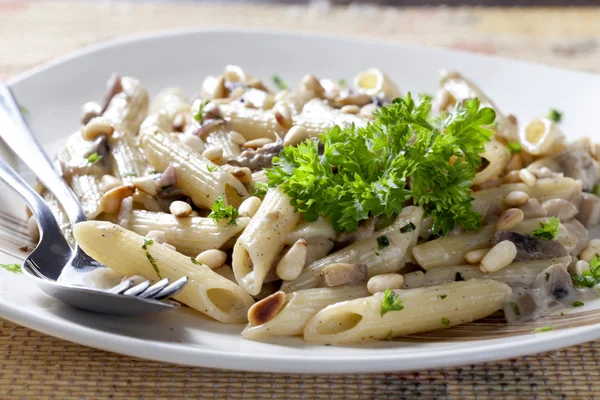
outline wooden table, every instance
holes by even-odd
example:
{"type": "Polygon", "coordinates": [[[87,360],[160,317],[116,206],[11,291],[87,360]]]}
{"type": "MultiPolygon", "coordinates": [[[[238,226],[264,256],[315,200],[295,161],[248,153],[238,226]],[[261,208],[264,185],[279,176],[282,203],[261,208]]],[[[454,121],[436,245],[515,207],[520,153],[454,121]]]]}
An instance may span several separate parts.
{"type": "MultiPolygon", "coordinates": [[[[378,8],[370,6],[330,7],[323,2],[310,6],[222,6],[154,3],[146,4],[126,4],[111,2],[23,1],[0,1],[0,79],[6,79],[38,64],[86,45],[124,35],[158,30],[215,26],[226,26],[293,30],[367,37],[476,51],[589,71],[600,71],[600,8],[528,9],[437,8],[405,9],[378,8]]],[[[600,366],[599,347],[593,343],[554,352],[501,362],[441,370],[369,375],[288,375],[243,373],[183,367],[134,359],[84,347],[47,336],[0,319],[0,398],[180,398],[249,398],[253,399],[340,398],[352,399],[449,398],[600,397],[600,366]]]]}

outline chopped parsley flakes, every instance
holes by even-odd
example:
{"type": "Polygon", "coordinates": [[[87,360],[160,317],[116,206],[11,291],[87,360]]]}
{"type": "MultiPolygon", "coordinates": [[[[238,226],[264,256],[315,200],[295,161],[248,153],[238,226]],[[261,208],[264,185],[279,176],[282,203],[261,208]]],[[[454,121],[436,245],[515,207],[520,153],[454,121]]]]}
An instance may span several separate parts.
{"type": "Polygon", "coordinates": [[[346,81],[344,79],[340,79],[338,82],[338,84],[340,87],[341,88],[346,88],[347,86],[346,81]]]}
{"type": "Polygon", "coordinates": [[[381,306],[380,315],[383,317],[387,312],[394,311],[399,311],[404,309],[402,302],[394,292],[387,288],[384,293],[384,297],[381,306]]]}
{"type": "Polygon", "coordinates": [[[393,341],[393,331],[391,330],[389,330],[387,335],[388,341],[393,341]]]}
{"type": "Polygon", "coordinates": [[[216,166],[212,166],[214,165],[207,164],[206,167],[207,170],[212,173],[213,172],[217,171],[218,167],[216,166]]]}
{"type": "Polygon", "coordinates": [[[593,187],[593,194],[599,197],[600,197],[600,184],[595,184],[593,187]]]}
{"type": "Polygon", "coordinates": [[[445,318],[441,318],[441,321],[444,326],[449,327],[450,325],[451,324],[449,319],[445,318]]]}
{"type": "Polygon", "coordinates": [[[94,164],[102,159],[102,156],[98,155],[98,153],[91,153],[93,154],[89,155],[87,159],[88,163],[93,164],[94,164]]]}
{"type": "Polygon", "coordinates": [[[514,313],[518,316],[520,316],[520,310],[519,305],[515,302],[510,302],[509,305],[512,309],[514,313]]]}
{"type": "Polygon", "coordinates": [[[509,142],[507,146],[508,150],[512,153],[520,153],[521,151],[521,144],[518,142],[509,142]]]}
{"type": "Polygon", "coordinates": [[[252,189],[252,196],[260,197],[265,196],[268,190],[268,184],[265,182],[257,182],[253,184],[252,189]]]}
{"type": "Polygon", "coordinates": [[[141,247],[142,249],[147,250],[148,246],[152,245],[155,242],[151,239],[148,239],[144,238],[144,242],[142,246],[141,247]]]}
{"type": "Polygon", "coordinates": [[[207,100],[205,101],[198,101],[197,104],[198,109],[194,112],[193,118],[201,124],[205,123],[204,122],[204,107],[210,102],[207,100]]]}
{"type": "Polygon", "coordinates": [[[190,257],[191,262],[196,265],[202,265],[201,263],[197,261],[194,257],[190,257]]]}
{"type": "Polygon", "coordinates": [[[146,257],[151,264],[155,271],[159,279],[162,279],[158,266],[155,259],[154,258],[147,250],[145,253],[146,257]]]}
{"type": "Polygon", "coordinates": [[[274,74],[272,77],[272,80],[273,82],[277,87],[280,90],[286,89],[288,86],[286,82],[282,80],[279,76],[274,74]]]}
{"type": "Polygon", "coordinates": [[[17,273],[22,273],[22,270],[20,265],[16,264],[0,264],[0,267],[10,272],[17,273]]]}
{"type": "Polygon", "coordinates": [[[384,235],[377,238],[378,248],[380,250],[385,248],[389,246],[390,244],[389,240],[387,236],[384,235]]]}
{"type": "Polygon", "coordinates": [[[551,326],[544,326],[546,327],[536,328],[534,331],[534,333],[539,333],[549,331],[550,331],[554,328],[551,326]]]}
{"type": "Polygon", "coordinates": [[[580,301],[574,301],[576,302],[572,303],[572,306],[575,307],[580,307],[584,306],[584,303],[580,301]]]}
{"type": "Polygon", "coordinates": [[[549,240],[553,240],[558,234],[559,229],[560,221],[557,217],[551,217],[548,222],[540,221],[540,228],[537,229],[531,232],[532,235],[542,239],[549,240]]]}
{"type": "Polygon", "coordinates": [[[437,296],[438,298],[439,299],[444,300],[442,299],[446,299],[447,295],[441,295],[437,296]]]}
{"type": "Polygon", "coordinates": [[[590,268],[579,275],[572,274],[571,277],[572,279],[578,286],[591,288],[600,283],[600,257],[597,253],[589,262],[590,268]]]}
{"type": "Polygon", "coordinates": [[[357,229],[359,222],[372,216],[396,216],[402,209],[402,204],[408,201],[425,209],[425,216],[432,216],[434,221],[433,231],[448,234],[458,223],[468,230],[477,230],[481,223],[481,215],[472,210],[472,192],[470,188],[475,172],[481,163],[480,155],[493,132],[486,128],[495,120],[495,112],[489,107],[480,108],[479,99],[468,100],[446,116],[433,120],[428,118],[431,108],[431,99],[422,96],[416,103],[409,93],[403,100],[399,98],[376,112],[374,121],[363,127],[351,126],[343,128],[336,126],[319,135],[320,141],[307,141],[296,146],[286,146],[279,155],[273,159],[273,168],[267,169],[270,186],[280,186],[289,197],[296,211],[303,213],[306,220],[312,222],[320,216],[330,219],[335,230],[351,232],[357,229]]]}
{"type": "Polygon", "coordinates": [[[223,194],[216,199],[216,200],[211,207],[211,212],[209,215],[209,217],[218,222],[222,220],[229,220],[227,224],[233,225],[237,225],[238,210],[232,206],[226,206],[223,194]]]}
{"type": "Polygon", "coordinates": [[[561,122],[563,114],[559,111],[555,109],[551,109],[548,114],[547,116],[548,118],[549,119],[557,123],[561,122]]]}

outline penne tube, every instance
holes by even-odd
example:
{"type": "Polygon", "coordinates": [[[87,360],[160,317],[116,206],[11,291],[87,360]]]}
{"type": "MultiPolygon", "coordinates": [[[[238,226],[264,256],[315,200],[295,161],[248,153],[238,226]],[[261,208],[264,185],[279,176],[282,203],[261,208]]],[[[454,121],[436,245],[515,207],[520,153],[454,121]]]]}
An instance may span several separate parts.
{"type": "Polygon", "coordinates": [[[172,87],[163,90],[157,94],[150,107],[152,115],[161,112],[165,114],[171,122],[177,114],[181,113],[190,112],[191,104],[186,98],[181,88],[172,87]]]}
{"type": "Polygon", "coordinates": [[[268,183],[268,178],[266,175],[265,170],[261,170],[252,173],[252,182],[255,183],[261,182],[262,183],[268,183]]]}
{"type": "MultiPolygon", "coordinates": [[[[242,332],[242,338],[253,340],[260,340],[275,336],[291,336],[302,335],[307,322],[320,310],[330,305],[340,302],[370,296],[365,286],[344,286],[346,287],[322,288],[308,289],[286,294],[286,302],[282,309],[270,320],[258,326],[254,326],[250,323],[242,332]]],[[[261,305],[258,302],[256,306],[261,305]]]]}
{"type": "Polygon", "coordinates": [[[160,114],[146,121],[142,128],[141,144],[151,165],[157,170],[162,172],[171,164],[176,164],[177,184],[184,194],[188,195],[198,207],[209,208],[223,193],[226,204],[238,207],[244,199],[248,197],[248,192],[242,183],[233,176],[201,155],[196,153],[186,145],[173,138],[164,132],[164,118],[160,114]]]}
{"type": "Polygon", "coordinates": [[[129,135],[114,135],[109,139],[109,143],[111,150],[110,156],[111,160],[112,175],[118,178],[123,182],[126,183],[137,177],[143,177],[150,173],[151,167],[144,154],[140,149],[135,138],[129,135]]]}
{"type": "Polygon", "coordinates": [[[511,288],[506,284],[492,280],[473,279],[468,281],[454,282],[428,287],[406,290],[393,290],[396,296],[402,303],[403,309],[381,314],[385,293],[377,293],[369,297],[342,302],[327,307],[316,314],[308,323],[304,331],[304,340],[310,343],[339,345],[373,339],[385,339],[441,329],[467,323],[485,317],[502,308],[504,303],[512,294],[511,288]]]}
{"type": "Polygon", "coordinates": [[[300,238],[307,239],[314,237],[323,237],[332,240],[337,240],[338,234],[333,228],[330,222],[320,216],[316,221],[311,222],[303,221],[291,232],[286,237],[285,244],[290,245],[294,243],[300,238]]]}
{"type": "Polygon", "coordinates": [[[166,242],[176,247],[177,251],[190,256],[195,256],[208,249],[228,249],[223,247],[229,240],[240,234],[247,225],[250,219],[246,217],[238,217],[235,225],[215,221],[210,218],[194,217],[178,218],[173,215],[165,213],[140,210],[133,210],[127,221],[125,228],[129,229],[138,234],[144,236],[151,231],[163,231],[166,236],[166,242]]]}
{"type": "Polygon", "coordinates": [[[122,91],[113,96],[111,100],[103,114],[103,116],[109,120],[116,131],[128,135],[133,136],[137,135],[141,124],[148,112],[149,97],[147,91],[136,78],[130,77],[121,78],[122,91]]]}
{"type": "Polygon", "coordinates": [[[224,130],[218,129],[207,136],[206,141],[209,145],[217,147],[222,149],[223,153],[222,157],[224,161],[230,160],[230,159],[238,157],[241,153],[241,149],[239,144],[234,143],[231,137],[231,132],[224,130]]]}
{"type": "Polygon", "coordinates": [[[190,258],[157,243],[148,244],[146,238],[109,222],[89,221],[75,225],[74,234],[78,244],[87,254],[124,276],[140,275],[153,280],[169,278],[172,282],[184,276],[189,277],[189,281],[182,291],[174,296],[173,298],[223,323],[242,323],[247,321],[247,313],[254,300],[239,286],[211,270],[208,266],[201,264],[190,258]]]}
{"type": "Polygon", "coordinates": [[[55,219],[68,244],[73,248],[77,247],[74,239],[72,225],[67,215],[62,207],[54,195],[46,190],[43,196],[55,219]]]}
{"type": "Polygon", "coordinates": [[[234,246],[232,267],[238,283],[251,295],[257,295],[260,291],[266,276],[284,246],[286,237],[296,226],[301,218],[300,214],[296,213],[287,196],[279,189],[272,189],[268,191],[257,212],[251,219],[246,228],[234,246]]]}
{"type": "Polygon", "coordinates": [[[366,265],[368,277],[385,273],[397,272],[404,264],[407,254],[418,239],[419,229],[415,229],[409,232],[402,233],[401,228],[411,223],[416,227],[420,226],[423,211],[420,207],[410,206],[404,208],[392,225],[380,231],[376,231],[372,237],[359,240],[340,250],[314,262],[305,268],[299,277],[295,280],[283,283],[281,290],[285,292],[290,292],[317,287],[321,282],[322,271],[327,265],[339,263],[361,264],[366,265]]]}
{"type": "Polygon", "coordinates": [[[229,124],[230,129],[239,133],[247,140],[251,140],[261,138],[268,138],[274,141],[279,137],[284,136],[286,130],[278,124],[274,116],[273,111],[269,110],[263,110],[247,108],[241,104],[233,103],[220,105],[219,108],[222,116],[229,124]]]}

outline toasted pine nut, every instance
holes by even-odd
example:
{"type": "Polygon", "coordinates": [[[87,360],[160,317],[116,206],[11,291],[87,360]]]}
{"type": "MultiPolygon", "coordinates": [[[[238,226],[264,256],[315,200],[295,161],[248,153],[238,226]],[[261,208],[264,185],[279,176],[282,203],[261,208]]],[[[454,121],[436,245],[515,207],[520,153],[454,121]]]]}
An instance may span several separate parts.
{"type": "Polygon", "coordinates": [[[285,137],[283,142],[284,146],[295,146],[308,139],[309,134],[307,130],[303,126],[297,125],[290,128],[285,137]]]}
{"type": "Polygon", "coordinates": [[[278,291],[252,305],[248,311],[248,320],[252,326],[259,326],[275,318],[284,307],[286,300],[286,295],[283,291],[278,291]]]}
{"type": "Polygon", "coordinates": [[[519,172],[519,176],[522,181],[530,187],[532,187],[536,185],[537,179],[533,173],[527,169],[521,169],[519,172]]]}
{"type": "Polygon", "coordinates": [[[372,294],[385,291],[387,289],[401,289],[404,285],[404,276],[400,274],[394,273],[387,273],[374,276],[369,279],[367,285],[367,290],[372,294]]]}
{"type": "Polygon", "coordinates": [[[229,133],[229,137],[231,141],[235,144],[240,145],[244,144],[246,141],[246,139],[239,133],[235,131],[232,131],[229,133]]]}
{"type": "Polygon", "coordinates": [[[238,210],[240,216],[253,217],[259,208],[262,202],[261,199],[255,196],[252,196],[243,201],[240,205],[238,210]]]}
{"type": "Polygon", "coordinates": [[[93,140],[97,137],[101,135],[111,136],[114,132],[114,128],[111,123],[111,121],[104,117],[100,116],[91,119],[84,127],[82,133],[82,137],[87,140],[93,140]]]}
{"type": "Polygon", "coordinates": [[[196,257],[196,261],[197,261],[207,266],[212,269],[220,268],[225,262],[227,258],[227,254],[224,251],[216,249],[209,249],[201,253],[196,257]]]}
{"type": "Polygon", "coordinates": [[[357,114],[359,113],[361,109],[356,105],[345,105],[339,110],[343,113],[348,114],[357,114]]]}
{"type": "Polygon", "coordinates": [[[27,231],[32,241],[37,242],[39,241],[40,237],[40,235],[38,225],[36,220],[35,217],[31,216],[28,220],[27,227],[27,231]]]}
{"type": "Polygon", "coordinates": [[[179,138],[181,142],[189,146],[195,152],[201,154],[205,151],[205,146],[203,142],[198,136],[192,135],[180,135],[179,138]]]}
{"type": "Polygon", "coordinates": [[[521,182],[521,179],[519,175],[520,170],[518,171],[512,171],[507,174],[503,177],[503,183],[517,183],[521,182]]]}
{"type": "Polygon", "coordinates": [[[100,185],[103,193],[105,193],[110,190],[123,185],[123,182],[115,177],[110,175],[103,175],[101,179],[101,185],[100,185]]]}
{"type": "Polygon", "coordinates": [[[167,243],[162,243],[163,246],[171,250],[176,251],[177,251],[175,246],[171,244],[167,243]]]}
{"type": "Polygon", "coordinates": [[[148,232],[145,236],[149,239],[150,239],[159,244],[162,244],[166,242],[166,236],[165,232],[158,230],[153,230],[148,232]]]}
{"type": "Polygon", "coordinates": [[[491,249],[480,249],[476,250],[473,250],[466,253],[464,258],[467,263],[472,265],[479,264],[481,261],[490,250],[491,249]]]}
{"type": "Polygon", "coordinates": [[[84,126],[92,119],[101,115],[102,113],[102,108],[100,104],[96,102],[86,102],[82,107],[82,116],[81,121],[84,126]]]}
{"type": "Polygon", "coordinates": [[[304,267],[308,253],[308,244],[305,239],[301,238],[296,241],[285,255],[281,259],[276,268],[276,272],[279,278],[289,281],[296,279],[301,273],[304,267]]]}
{"type": "Polygon", "coordinates": [[[504,204],[509,207],[518,207],[526,203],[529,199],[529,195],[526,193],[522,191],[513,191],[508,193],[507,193],[504,198],[504,204]]]}
{"type": "Polygon", "coordinates": [[[600,239],[593,239],[588,242],[588,244],[584,250],[579,254],[579,259],[585,261],[589,263],[594,257],[597,253],[598,254],[600,255],[600,239]]]}
{"type": "Polygon", "coordinates": [[[234,167],[230,172],[237,180],[244,184],[248,184],[252,182],[252,171],[247,167],[234,167]]]}
{"type": "Polygon", "coordinates": [[[141,177],[132,179],[131,182],[137,189],[152,196],[153,196],[157,193],[159,188],[156,180],[149,176],[144,176],[146,177],[141,177]]]}
{"type": "Polygon", "coordinates": [[[111,214],[119,212],[122,200],[133,195],[135,191],[135,187],[131,184],[127,184],[110,190],[103,195],[100,200],[100,207],[102,211],[111,214]]]}
{"type": "Polygon", "coordinates": [[[192,212],[192,208],[191,207],[188,203],[181,201],[174,201],[169,205],[169,210],[171,214],[178,218],[184,218],[189,217],[192,212]]]}
{"type": "Polygon", "coordinates": [[[278,124],[286,130],[292,127],[292,119],[291,112],[288,106],[282,103],[278,103],[274,108],[274,116],[278,124]]]}
{"type": "Polygon", "coordinates": [[[270,138],[257,138],[259,139],[255,139],[247,141],[243,144],[244,147],[256,149],[273,142],[270,138]]]}
{"type": "Polygon", "coordinates": [[[481,261],[481,265],[480,268],[483,273],[490,273],[498,271],[510,265],[517,255],[517,250],[515,245],[512,241],[505,240],[495,245],[484,257],[481,261]]]}
{"type": "Polygon", "coordinates": [[[512,171],[519,170],[523,168],[523,161],[521,156],[520,153],[515,153],[517,154],[513,154],[507,164],[506,163],[505,171],[509,172],[512,171]]]}
{"type": "Polygon", "coordinates": [[[223,149],[219,147],[213,146],[203,151],[202,156],[215,163],[217,163],[222,159],[223,153],[223,149]]]}
{"type": "Polygon", "coordinates": [[[315,92],[316,95],[320,97],[323,96],[324,92],[324,88],[323,87],[317,78],[313,75],[305,75],[302,82],[304,87],[308,90],[315,92]]]}
{"type": "Polygon", "coordinates": [[[560,218],[561,222],[565,222],[573,219],[578,212],[578,209],[570,202],[566,200],[562,199],[550,199],[543,202],[542,207],[547,211],[547,216],[551,217],[555,217],[560,218]]]}
{"type": "Polygon", "coordinates": [[[574,268],[574,272],[576,275],[580,275],[587,270],[591,269],[590,268],[590,266],[588,262],[584,260],[581,260],[577,261],[574,268]]]}
{"type": "Polygon", "coordinates": [[[496,223],[496,229],[502,229],[507,230],[512,228],[524,220],[524,215],[523,211],[517,208],[511,208],[503,212],[496,223]]]}

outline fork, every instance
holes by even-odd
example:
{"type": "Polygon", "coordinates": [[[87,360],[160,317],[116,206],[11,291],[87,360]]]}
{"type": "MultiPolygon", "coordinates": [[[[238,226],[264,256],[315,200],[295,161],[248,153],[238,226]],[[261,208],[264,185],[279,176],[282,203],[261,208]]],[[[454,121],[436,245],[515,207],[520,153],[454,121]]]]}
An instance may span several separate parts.
{"type": "MultiPolygon", "coordinates": [[[[173,295],[183,288],[188,280],[186,276],[169,285],[168,281],[163,280],[151,286],[149,282],[133,287],[133,281],[128,280],[107,291],[99,290],[66,283],[66,275],[71,279],[79,273],[106,267],[90,257],[78,247],[73,251],[64,238],[47,204],[9,165],[0,159],[0,177],[4,180],[26,200],[37,219],[40,232],[40,243],[23,263],[23,270],[30,276],[37,278],[36,282],[47,294],[76,307],[98,312],[113,314],[130,315],[166,310],[178,307],[175,302],[158,301],[173,295]]],[[[77,199],[71,189],[55,170],[52,164],[31,133],[16,101],[9,88],[4,83],[0,83],[0,135],[9,146],[33,171],[41,181],[58,198],[73,225],[87,219],[77,199]]]]}

